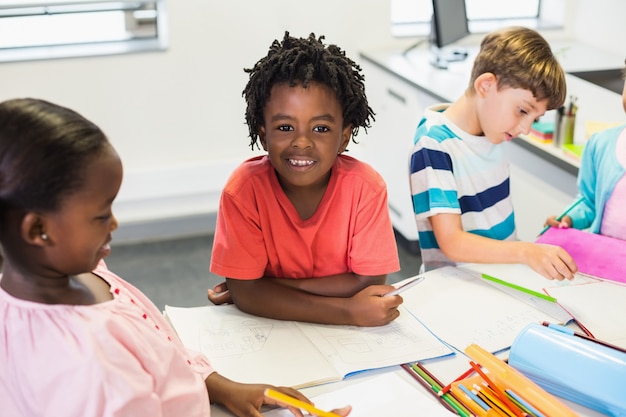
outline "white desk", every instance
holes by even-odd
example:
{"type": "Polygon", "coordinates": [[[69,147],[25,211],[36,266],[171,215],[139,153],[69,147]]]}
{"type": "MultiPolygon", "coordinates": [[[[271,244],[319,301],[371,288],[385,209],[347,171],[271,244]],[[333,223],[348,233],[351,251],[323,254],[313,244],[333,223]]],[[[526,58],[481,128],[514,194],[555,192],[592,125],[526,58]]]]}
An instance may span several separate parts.
{"type": "MultiPolygon", "coordinates": [[[[349,384],[357,383],[365,378],[370,378],[385,372],[394,372],[416,387],[415,388],[431,398],[433,402],[438,402],[425,388],[418,383],[404,370],[399,366],[395,366],[387,369],[371,371],[350,377],[344,381],[302,389],[301,392],[310,398],[349,384]]],[[[456,357],[429,361],[425,363],[426,367],[434,374],[445,383],[454,379],[468,369],[468,360],[460,354],[456,357]]],[[[566,400],[561,401],[583,417],[605,417],[604,415],[566,400]]],[[[211,417],[233,417],[232,413],[220,406],[216,405],[211,405],[211,417]]],[[[337,404],[338,408],[349,404],[337,404]]],[[[385,416],[376,416],[379,417],[387,417],[385,416]]]]}
{"type": "MultiPolygon", "coordinates": [[[[473,293],[469,287],[463,287],[463,296],[467,303],[460,302],[455,296],[459,291],[454,290],[461,282],[440,280],[446,277],[435,271],[426,274],[426,278],[423,283],[406,292],[403,296],[406,304],[423,299],[418,305],[427,309],[419,309],[424,313],[413,313],[423,322],[428,324],[430,313],[434,311],[428,302],[436,299],[437,305],[447,312],[451,311],[456,312],[456,319],[450,320],[446,319],[439,325],[428,327],[451,344],[451,339],[444,337],[443,330],[451,330],[457,334],[463,334],[462,329],[471,328],[465,317],[476,323],[488,323],[473,300],[482,295],[483,305],[489,305],[487,315],[493,316],[493,311],[500,311],[498,318],[507,315],[514,321],[519,322],[514,313],[514,301],[512,296],[493,288],[489,286],[490,291],[482,287],[478,289],[479,293],[473,293]],[[504,309],[495,310],[497,304],[502,304],[504,309]],[[470,308],[472,308],[472,315],[466,314],[470,308]],[[435,277],[439,280],[433,281],[428,279],[435,277]],[[498,295],[489,295],[493,291],[498,295]],[[450,282],[457,282],[451,287],[450,282]],[[459,314],[465,314],[463,317],[459,317],[459,314]],[[452,310],[456,305],[457,309],[452,310]]],[[[364,372],[335,383],[306,388],[301,391],[306,395],[312,397],[387,372],[393,372],[399,375],[426,396],[432,396],[426,389],[417,382],[403,369],[399,365],[383,369],[364,372]]],[[[422,362],[442,383],[446,384],[455,379],[468,369],[468,358],[460,351],[456,355],[422,362]]],[[[597,417],[602,414],[566,400],[560,400],[582,416],[597,417]]],[[[502,276],[515,273],[525,265],[500,265],[496,267],[507,269],[501,270],[502,276]]],[[[543,287],[543,278],[537,274],[537,276],[542,282],[538,282],[525,271],[523,277],[528,278],[529,286],[532,277],[534,282],[528,287],[534,289],[536,285],[543,287]]],[[[228,412],[217,406],[213,406],[213,416],[230,416],[228,412]]],[[[597,309],[601,308],[602,300],[597,298],[596,302],[589,300],[589,308],[597,309]]],[[[478,272],[482,271],[486,266],[473,265],[479,267],[478,272]]],[[[498,357],[505,358],[508,353],[506,351],[498,357]]],[[[476,270],[468,264],[466,269],[476,270]]],[[[525,313],[522,317],[531,317],[525,313]]],[[[338,408],[346,404],[337,404],[338,408]]],[[[479,329],[476,334],[484,331],[479,329]]],[[[441,314],[436,317],[446,317],[441,314]]],[[[531,323],[530,319],[523,320],[531,323]]],[[[546,284],[551,282],[545,279],[546,284]]],[[[267,381],[254,381],[262,383],[267,381]]],[[[522,327],[527,323],[521,323],[522,327]]],[[[477,342],[480,346],[483,342],[477,342]]],[[[433,396],[432,400],[437,402],[433,396]]],[[[474,291],[478,288],[474,286],[474,291]]],[[[505,332],[504,328],[500,329],[505,332]]]]}

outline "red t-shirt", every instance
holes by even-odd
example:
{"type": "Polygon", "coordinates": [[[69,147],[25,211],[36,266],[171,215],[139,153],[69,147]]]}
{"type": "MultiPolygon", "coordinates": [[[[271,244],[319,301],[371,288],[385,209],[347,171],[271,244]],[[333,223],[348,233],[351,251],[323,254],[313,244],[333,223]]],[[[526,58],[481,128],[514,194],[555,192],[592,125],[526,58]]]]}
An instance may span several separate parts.
{"type": "Polygon", "coordinates": [[[314,215],[303,221],[279,184],[275,171],[267,156],[254,157],[244,162],[233,172],[222,193],[217,219],[210,269],[214,274],[234,279],[255,279],[265,276],[285,278],[312,278],[352,272],[361,275],[373,276],[393,273],[400,269],[397,249],[388,209],[386,184],[380,175],[368,165],[351,157],[340,155],[334,164],[326,192],[314,215]]]}

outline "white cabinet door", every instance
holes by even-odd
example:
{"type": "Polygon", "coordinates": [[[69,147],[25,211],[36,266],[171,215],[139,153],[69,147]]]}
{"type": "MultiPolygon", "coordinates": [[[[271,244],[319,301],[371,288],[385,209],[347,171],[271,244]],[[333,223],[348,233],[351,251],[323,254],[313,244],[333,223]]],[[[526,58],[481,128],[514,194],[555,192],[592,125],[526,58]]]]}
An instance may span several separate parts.
{"type": "Polygon", "coordinates": [[[373,166],[385,179],[388,189],[390,214],[394,228],[408,241],[417,243],[418,239],[417,230],[414,218],[409,183],[409,157],[415,131],[426,107],[439,102],[436,98],[425,93],[413,85],[367,61],[360,63],[365,77],[366,92],[370,105],[376,114],[376,119],[365,136],[358,135],[359,144],[351,147],[355,149],[355,156],[373,166]]]}

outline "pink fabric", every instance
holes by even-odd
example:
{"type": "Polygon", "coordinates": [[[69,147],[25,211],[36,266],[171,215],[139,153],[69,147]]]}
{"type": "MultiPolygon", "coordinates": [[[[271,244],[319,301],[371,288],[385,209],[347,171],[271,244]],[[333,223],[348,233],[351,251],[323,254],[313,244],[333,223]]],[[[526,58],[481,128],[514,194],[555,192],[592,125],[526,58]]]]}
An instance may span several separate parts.
{"type": "Polygon", "coordinates": [[[269,159],[265,156],[249,159],[234,171],[223,191],[211,259],[211,271],[218,275],[239,279],[255,279],[265,276],[292,278],[322,277],[350,272],[371,276],[389,274],[399,270],[398,254],[388,209],[386,186],[381,176],[368,165],[353,158],[343,155],[337,158],[325,193],[314,215],[303,221],[281,187],[269,159]]]}
{"type": "Polygon", "coordinates": [[[94,305],[85,306],[40,304],[15,298],[0,288],[0,322],[3,328],[0,334],[0,411],[3,417],[31,416],[44,417],[114,417],[130,416],[171,417],[210,416],[210,406],[204,380],[213,370],[205,357],[186,350],[158,309],[137,289],[108,270],[102,260],[94,272],[110,284],[114,300],[94,305]]]}
{"type": "MultiPolygon", "coordinates": [[[[619,239],[626,240],[626,221],[624,221],[624,207],[626,207],[626,177],[622,177],[616,184],[612,192],[605,205],[602,219],[601,234],[619,239]]],[[[619,162],[622,166],[626,167],[626,130],[624,130],[616,142],[616,155],[619,162]]]]}

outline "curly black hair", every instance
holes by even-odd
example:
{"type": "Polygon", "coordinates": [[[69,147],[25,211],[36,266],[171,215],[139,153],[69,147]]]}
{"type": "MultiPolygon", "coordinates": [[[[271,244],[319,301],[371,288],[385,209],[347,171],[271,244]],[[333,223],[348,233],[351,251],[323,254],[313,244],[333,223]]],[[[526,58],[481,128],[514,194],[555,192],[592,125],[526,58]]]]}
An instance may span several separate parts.
{"type": "Polygon", "coordinates": [[[249,80],[242,94],[245,98],[247,105],[245,117],[249,129],[250,147],[254,150],[255,144],[258,150],[259,128],[264,125],[263,112],[274,85],[287,83],[291,86],[301,85],[306,88],[310,82],[326,85],[334,91],[341,106],[345,126],[352,125],[352,140],[357,143],[354,137],[358,134],[359,127],[363,127],[366,132],[375,114],[369,106],[365,93],[364,78],[359,65],[345,55],[345,52],[335,45],[326,46],[323,42],[324,36],[317,38],[313,32],[306,38],[294,38],[286,30],[282,43],[275,39],[272,44],[267,55],[259,60],[252,69],[244,69],[249,75],[249,80]]]}

